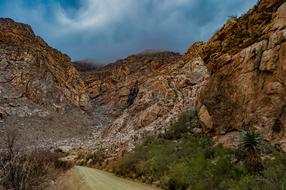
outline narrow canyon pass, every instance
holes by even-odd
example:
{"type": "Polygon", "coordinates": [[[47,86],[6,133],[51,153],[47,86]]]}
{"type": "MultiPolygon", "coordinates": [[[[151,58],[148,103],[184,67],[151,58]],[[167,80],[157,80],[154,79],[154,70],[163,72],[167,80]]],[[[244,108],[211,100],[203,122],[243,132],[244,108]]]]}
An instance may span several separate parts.
{"type": "Polygon", "coordinates": [[[286,102],[285,97],[285,46],[286,33],[285,26],[285,3],[281,1],[261,1],[257,7],[251,10],[239,19],[231,18],[207,43],[199,42],[194,44],[185,55],[169,52],[149,52],[131,56],[108,65],[80,72],[75,67],[68,56],[48,46],[40,37],[36,36],[29,25],[17,23],[10,19],[1,19],[1,81],[1,113],[2,125],[19,128],[24,144],[28,146],[35,144],[45,147],[53,147],[64,146],[69,149],[81,146],[87,148],[108,148],[115,156],[123,149],[129,150],[148,132],[160,133],[183,112],[192,109],[198,111],[205,132],[209,133],[219,142],[226,143],[236,135],[235,131],[247,129],[258,129],[267,140],[279,145],[285,150],[285,106],[286,102]],[[137,85],[138,93],[132,97],[131,90],[137,85]],[[127,105],[130,97],[134,99],[131,105],[127,105]]]}
{"type": "MultiPolygon", "coordinates": [[[[221,144],[225,147],[234,149],[239,147],[241,131],[257,131],[262,138],[281,152],[286,152],[286,0],[260,0],[258,4],[241,17],[232,17],[206,42],[196,42],[182,55],[178,53],[165,51],[154,51],[139,53],[103,66],[98,66],[83,62],[74,62],[66,55],[51,47],[40,37],[35,34],[30,26],[7,18],[0,18],[0,151],[6,150],[7,145],[6,134],[8,129],[16,130],[18,135],[14,147],[23,152],[37,148],[60,151],[67,154],[67,159],[88,166],[92,161],[91,157],[86,163],[77,158],[84,152],[102,152],[105,159],[95,166],[102,168],[108,168],[134,149],[136,145],[142,143],[147,136],[165,134],[171,125],[184,113],[189,112],[196,113],[200,126],[192,129],[191,134],[205,134],[216,144],[221,144]]],[[[100,179],[107,181],[112,180],[120,185],[125,182],[113,176],[108,179],[108,173],[78,167],[74,170],[92,181],[95,175],[101,175],[100,179]]],[[[128,188],[113,187],[113,189],[154,189],[148,186],[130,182],[128,188]]],[[[91,183],[89,189],[97,189],[98,182],[91,183]]],[[[105,182],[102,186],[107,189],[105,182]]]]}

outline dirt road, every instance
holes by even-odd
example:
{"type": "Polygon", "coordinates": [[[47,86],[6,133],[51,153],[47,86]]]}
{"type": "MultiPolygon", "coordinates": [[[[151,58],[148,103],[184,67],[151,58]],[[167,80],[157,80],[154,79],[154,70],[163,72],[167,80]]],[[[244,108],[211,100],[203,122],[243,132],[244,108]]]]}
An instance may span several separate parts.
{"type": "Polygon", "coordinates": [[[61,187],[53,188],[54,189],[59,189],[80,190],[158,190],[158,189],[151,186],[139,183],[133,182],[133,181],[118,177],[113,174],[99,170],[83,167],[76,166],[69,174],[62,179],[63,184],[59,186],[61,187]]]}

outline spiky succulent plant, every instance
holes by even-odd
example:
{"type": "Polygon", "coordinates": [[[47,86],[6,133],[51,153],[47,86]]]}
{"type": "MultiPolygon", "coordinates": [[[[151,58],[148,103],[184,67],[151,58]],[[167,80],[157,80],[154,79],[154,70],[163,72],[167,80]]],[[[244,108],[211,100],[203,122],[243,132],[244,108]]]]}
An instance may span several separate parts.
{"type": "Polygon", "coordinates": [[[240,133],[240,149],[245,152],[244,166],[248,172],[253,174],[258,173],[260,173],[263,169],[262,161],[261,160],[259,146],[262,140],[262,139],[261,135],[257,132],[253,131],[245,131],[240,133]]]}
{"type": "Polygon", "coordinates": [[[253,131],[244,131],[240,133],[240,145],[242,149],[246,151],[250,150],[254,150],[257,149],[260,144],[262,140],[260,133],[253,131]]]}

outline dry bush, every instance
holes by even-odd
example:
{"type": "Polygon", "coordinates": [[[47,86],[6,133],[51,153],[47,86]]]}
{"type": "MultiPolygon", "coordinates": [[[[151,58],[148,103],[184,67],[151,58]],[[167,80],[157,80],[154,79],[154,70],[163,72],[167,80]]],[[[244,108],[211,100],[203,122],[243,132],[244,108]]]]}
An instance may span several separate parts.
{"type": "Polygon", "coordinates": [[[54,165],[55,169],[59,169],[65,171],[69,170],[70,169],[74,166],[74,163],[71,161],[64,160],[59,158],[58,158],[54,160],[54,165]]]}
{"type": "Polygon", "coordinates": [[[15,144],[17,140],[17,132],[14,130],[7,130],[6,134],[6,142],[7,148],[0,153],[0,187],[2,186],[8,189],[20,190],[24,190],[43,189],[46,181],[47,176],[52,175],[59,171],[59,170],[64,171],[70,169],[73,165],[66,161],[60,160],[59,156],[55,153],[49,151],[41,150],[34,150],[27,153],[19,152],[15,150],[15,144]]]}
{"type": "Polygon", "coordinates": [[[1,182],[3,186],[9,188],[7,189],[24,190],[33,189],[43,183],[45,175],[47,174],[52,167],[53,160],[55,159],[53,156],[48,154],[48,152],[34,151],[29,154],[19,154],[21,153],[15,154],[11,159],[8,154],[3,153],[1,156],[1,162],[4,167],[0,168],[4,171],[3,174],[4,174],[1,182]]]}
{"type": "Polygon", "coordinates": [[[6,146],[8,155],[10,158],[14,157],[14,155],[16,152],[15,148],[16,142],[19,135],[18,136],[18,131],[14,128],[7,128],[6,131],[6,137],[5,142],[6,140],[6,146]]]}
{"type": "Polygon", "coordinates": [[[76,164],[78,165],[92,167],[98,168],[102,166],[106,158],[106,154],[103,149],[98,149],[100,150],[92,151],[82,151],[78,152],[78,156],[76,160],[76,164]]]}

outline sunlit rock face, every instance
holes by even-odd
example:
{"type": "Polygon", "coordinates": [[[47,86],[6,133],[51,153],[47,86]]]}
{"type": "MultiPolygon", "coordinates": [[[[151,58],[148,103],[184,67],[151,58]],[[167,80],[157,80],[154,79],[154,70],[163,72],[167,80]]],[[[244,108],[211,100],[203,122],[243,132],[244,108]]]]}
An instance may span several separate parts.
{"type": "Polygon", "coordinates": [[[119,151],[121,147],[133,148],[137,140],[144,137],[145,133],[150,131],[154,133],[161,132],[177,119],[182,112],[192,109],[197,111],[203,127],[203,132],[211,134],[216,143],[221,143],[228,147],[236,147],[239,142],[239,130],[259,130],[266,139],[281,147],[285,147],[285,83],[286,79],[285,68],[285,1],[262,1],[241,18],[231,18],[207,43],[201,42],[194,43],[184,56],[168,52],[157,52],[149,54],[134,55],[110,65],[87,72],[81,73],[88,89],[89,94],[94,103],[99,107],[104,107],[107,111],[106,115],[112,116],[115,120],[102,131],[98,136],[102,141],[113,149],[119,151]],[[131,90],[137,82],[139,90],[132,105],[128,106],[128,100],[131,90]]]}
{"type": "Polygon", "coordinates": [[[206,85],[201,92],[200,100],[210,115],[213,127],[212,133],[223,138],[231,131],[248,130],[257,130],[261,132],[266,139],[280,146],[285,149],[285,143],[286,135],[285,131],[286,121],[286,19],[286,5],[285,1],[262,1],[245,15],[238,19],[232,19],[216,34],[205,45],[202,51],[203,58],[211,75],[206,85]]]}
{"type": "Polygon", "coordinates": [[[34,34],[30,26],[14,22],[13,20],[7,19],[0,19],[0,39],[1,43],[0,50],[0,75],[2,97],[8,100],[8,101],[12,99],[17,100],[22,98],[26,98],[38,105],[54,107],[63,107],[71,104],[87,110],[90,108],[89,103],[89,99],[84,84],[80,78],[77,70],[71,65],[69,57],[50,47],[39,37],[34,34]]]}
{"type": "MultiPolygon", "coordinates": [[[[67,130],[67,126],[75,132],[77,122],[72,122],[71,118],[76,118],[85,112],[91,112],[92,109],[86,88],[83,82],[80,78],[78,72],[72,64],[69,57],[50,47],[39,37],[35,35],[30,26],[21,23],[17,23],[10,19],[0,19],[0,121],[0,132],[2,137],[0,143],[0,145],[6,134],[2,134],[5,128],[14,127],[19,131],[22,140],[21,143],[28,142],[41,146],[46,139],[55,140],[52,136],[70,136],[63,131],[67,130]],[[72,111],[75,116],[65,114],[72,111]]],[[[49,146],[53,146],[53,142],[48,142],[49,146]]]]}

